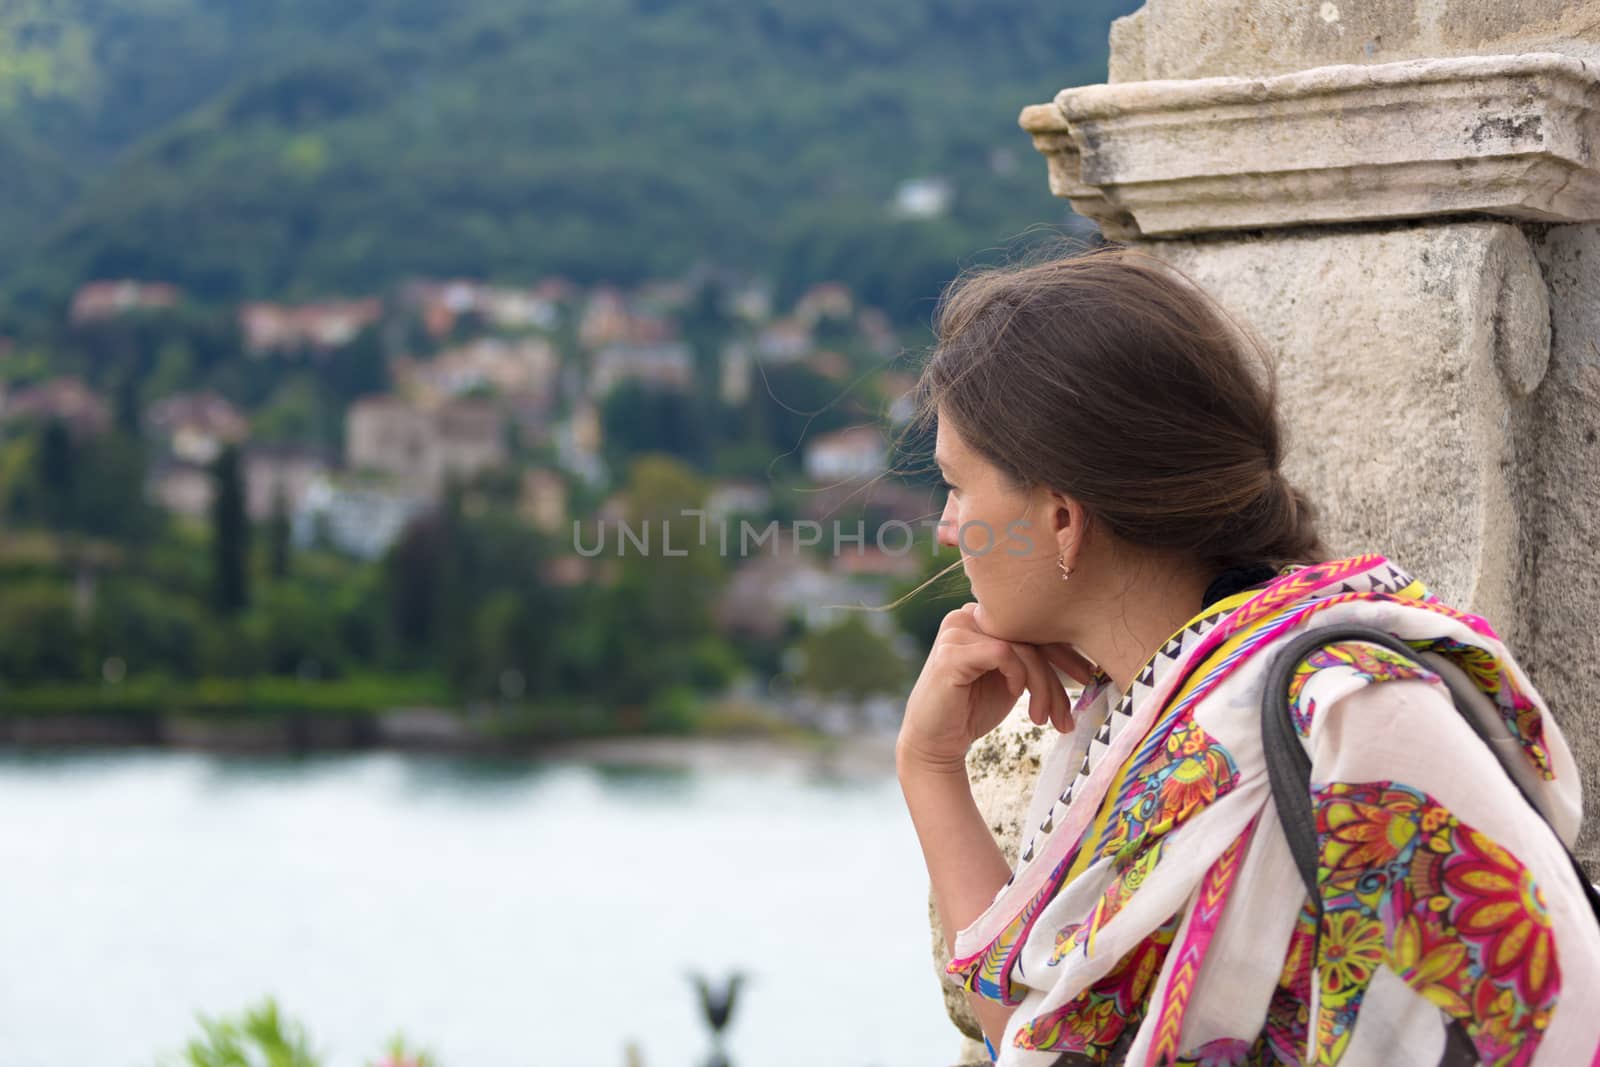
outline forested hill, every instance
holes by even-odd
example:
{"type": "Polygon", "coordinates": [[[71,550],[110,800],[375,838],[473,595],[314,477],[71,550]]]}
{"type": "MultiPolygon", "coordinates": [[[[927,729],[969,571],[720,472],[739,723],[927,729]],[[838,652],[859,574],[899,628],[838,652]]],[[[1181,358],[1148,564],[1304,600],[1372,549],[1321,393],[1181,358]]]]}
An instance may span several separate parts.
{"type": "Polygon", "coordinates": [[[1016,124],[1017,111],[1067,85],[1104,79],[1108,22],[1138,5],[1134,0],[411,0],[7,0],[0,11],[0,285],[14,297],[56,300],[83,278],[124,276],[175,281],[205,299],[368,291],[411,273],[528,279],[549,273],[621,282],[676,273],[698,261],[758,269],[789,283],[839,277],[870,301],[896,307],[936,291],[954,262],[1067,213],[1047,192],[1044,166],[1016,124]],[[900,218],[890,208],[903,182],[931,176],[949,180],[949,210],[934,218],[900,218]]]}

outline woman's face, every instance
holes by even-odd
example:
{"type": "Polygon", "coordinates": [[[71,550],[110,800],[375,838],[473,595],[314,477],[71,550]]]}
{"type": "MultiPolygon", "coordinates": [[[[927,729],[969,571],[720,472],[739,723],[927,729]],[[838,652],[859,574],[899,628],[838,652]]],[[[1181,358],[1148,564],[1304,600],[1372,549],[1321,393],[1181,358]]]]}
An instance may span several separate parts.
{"type": "Polygon", "coordinates": [[[937,535],[938,543],[961,549],[963,566],[978,605],[978,626],[995,636],[1014,641],[1039,642],[1052,639],[1060,631],[1064,586],[1056,560],[1061,548],[1058,539],[1064,516],[1058,505],[1062,498],[1046,489],[1025,490],[1014,486],[1003,471],[966,445],[950,419],[939,418],[934,456],[947,485],[947,496],[937,535]]]}

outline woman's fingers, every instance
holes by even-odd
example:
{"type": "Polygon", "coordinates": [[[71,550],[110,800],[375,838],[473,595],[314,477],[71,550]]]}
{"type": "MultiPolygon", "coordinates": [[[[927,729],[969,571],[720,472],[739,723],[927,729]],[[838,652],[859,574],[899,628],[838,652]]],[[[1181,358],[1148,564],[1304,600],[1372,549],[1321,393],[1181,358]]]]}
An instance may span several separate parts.
{"type": "Polygon", "coordinates": [[[939,633],[944,633],[951,630],[962,630],[982,634],[974,619],[977,607],[976,602],[969,602],[948,612],[940,624],[939,633]]]}
{"type": "Polygon", "coordinates": [[[1023,643],[1014,646],[1018,655],[1028,670],[1028,685],[1030,692],[1030,716],[1036,724],[1043,725],[1048,722],[1057,729],[1066,732],[1070,719],[1070,703],[1063,686],[1038,648],[1023,643]]]}
{"type": "Polygon", "coordinates": [[[1051,643],[1038,646],[1041,652],[1049,661],[1082,685],[1089,685],[1093,680],[1096,668],[1093,663],[1088,660],[1071,645],[1066,643],[1051,643]]]}
{"type": "MultiPolygon", "coordinates": [[[[1025,684],[1030,693],[1029,712],[1034,721],[1042,726],[1047,720],[1064,732],[1069,731],[1072,723],[1071,702],[1058,676],[1049,667],[1053,665],[1081,684],[1087,684],[1093,679],[1095,667],[1068,643],[1034,645],[993,638],[980,628],[976,620],[977,602],[969,602],[949,612],[941,623],[940,636],[943,641],[969,643],[988,648],[988,653],[998,657],[998,650],[988,646],[986,642],[997,641],[1011,649],[1016,663],[1021,664],[1026,675],[1025,684]]],[[[1021,695],[1014,669],[1006,673],[1008,688],[1014,697],[1021,695]]]]}
{"type": "Polygon", "coordinates": [[[946,635],[942,640],[945,652],[945,660],[952,672],[954,684],[969,686],[991,671],[999,671],[1006,680],[1008,690],[1015,699],[1028,686],[1029,677],[1026,665],[1009,642],[987,636],[978,631],[965,631],[946,635]]]}

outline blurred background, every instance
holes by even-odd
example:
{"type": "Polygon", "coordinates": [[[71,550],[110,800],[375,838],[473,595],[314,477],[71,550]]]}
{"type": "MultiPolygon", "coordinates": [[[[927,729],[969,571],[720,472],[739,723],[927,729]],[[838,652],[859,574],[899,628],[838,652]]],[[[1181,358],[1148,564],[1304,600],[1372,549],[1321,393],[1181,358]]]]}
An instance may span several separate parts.
{"type": "Polygon", "coordinates": [[[883,611],[947,564],[929,528],[943,506],[925,437],[908,432],[909,396],[939,290],[961,270],[1090,233],[1049,191],[1016,113],[1070,85],[1104,80],[1107,28],[1134,0],[878,0],[0,0],[0,869],[0,1064],[358,1065],[939,1065],[955,1054],[929,955],[925,871],[893,777],[892,743],[904,697],[942,615],[966,598],[958,573],[883,611]]]}

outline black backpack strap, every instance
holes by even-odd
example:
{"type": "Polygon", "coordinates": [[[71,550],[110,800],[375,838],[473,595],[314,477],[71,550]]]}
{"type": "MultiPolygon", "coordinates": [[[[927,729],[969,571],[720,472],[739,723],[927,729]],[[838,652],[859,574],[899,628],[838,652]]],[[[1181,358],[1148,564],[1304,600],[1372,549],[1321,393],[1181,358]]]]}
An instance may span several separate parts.
{"type": "Polygon", "coordinates": [[[1289,689],[1294,671],[1315,649],[1344,640],[1361,640],[1376,643],[1412,660],[1414,651],[1390,633],[1365,625],[1334,624],[1296,635],[1283,647],[1270,666],[1262,701],[1262,733],[1265,759],[1277,814],[1316,916],[1321,917],[1321,899],[1318,884],[1318,844],[1315,817],[1310,800],[1311,759],[1301,741],[1290,708],[1289,689]]]}
{"type": "MultiPolygon", "coordinates": [[[[1315,818],[1310,799],[1311,760],[1298,735],[1290,707],[1289,689],[1294,671],[1316,649],[1339,641],[1358,640],[1379,645],[1422,667],[1415,650],[1389,632],[1357,624],[1334,624],[1301,633],[1287,642],[1270,665],[1262,702],[1262,731],[1263,747],[1275,808],[1317,920],[1321,920],[1321,901],[1318,879],[1318,845],[1315,818]]],[[[1441,673],[1459,713],[1505,768],[1503,756],[1469,706],[1457,680],[1441,673]]],[[[1558,836],[1557,841],[1567,853],[1596,918],[1600,923],[1600,894],[1583,867],[1558,836]]],[[[1507,775],[1535,812],[1544,815],[1509,771],[1507,775]]]]}

